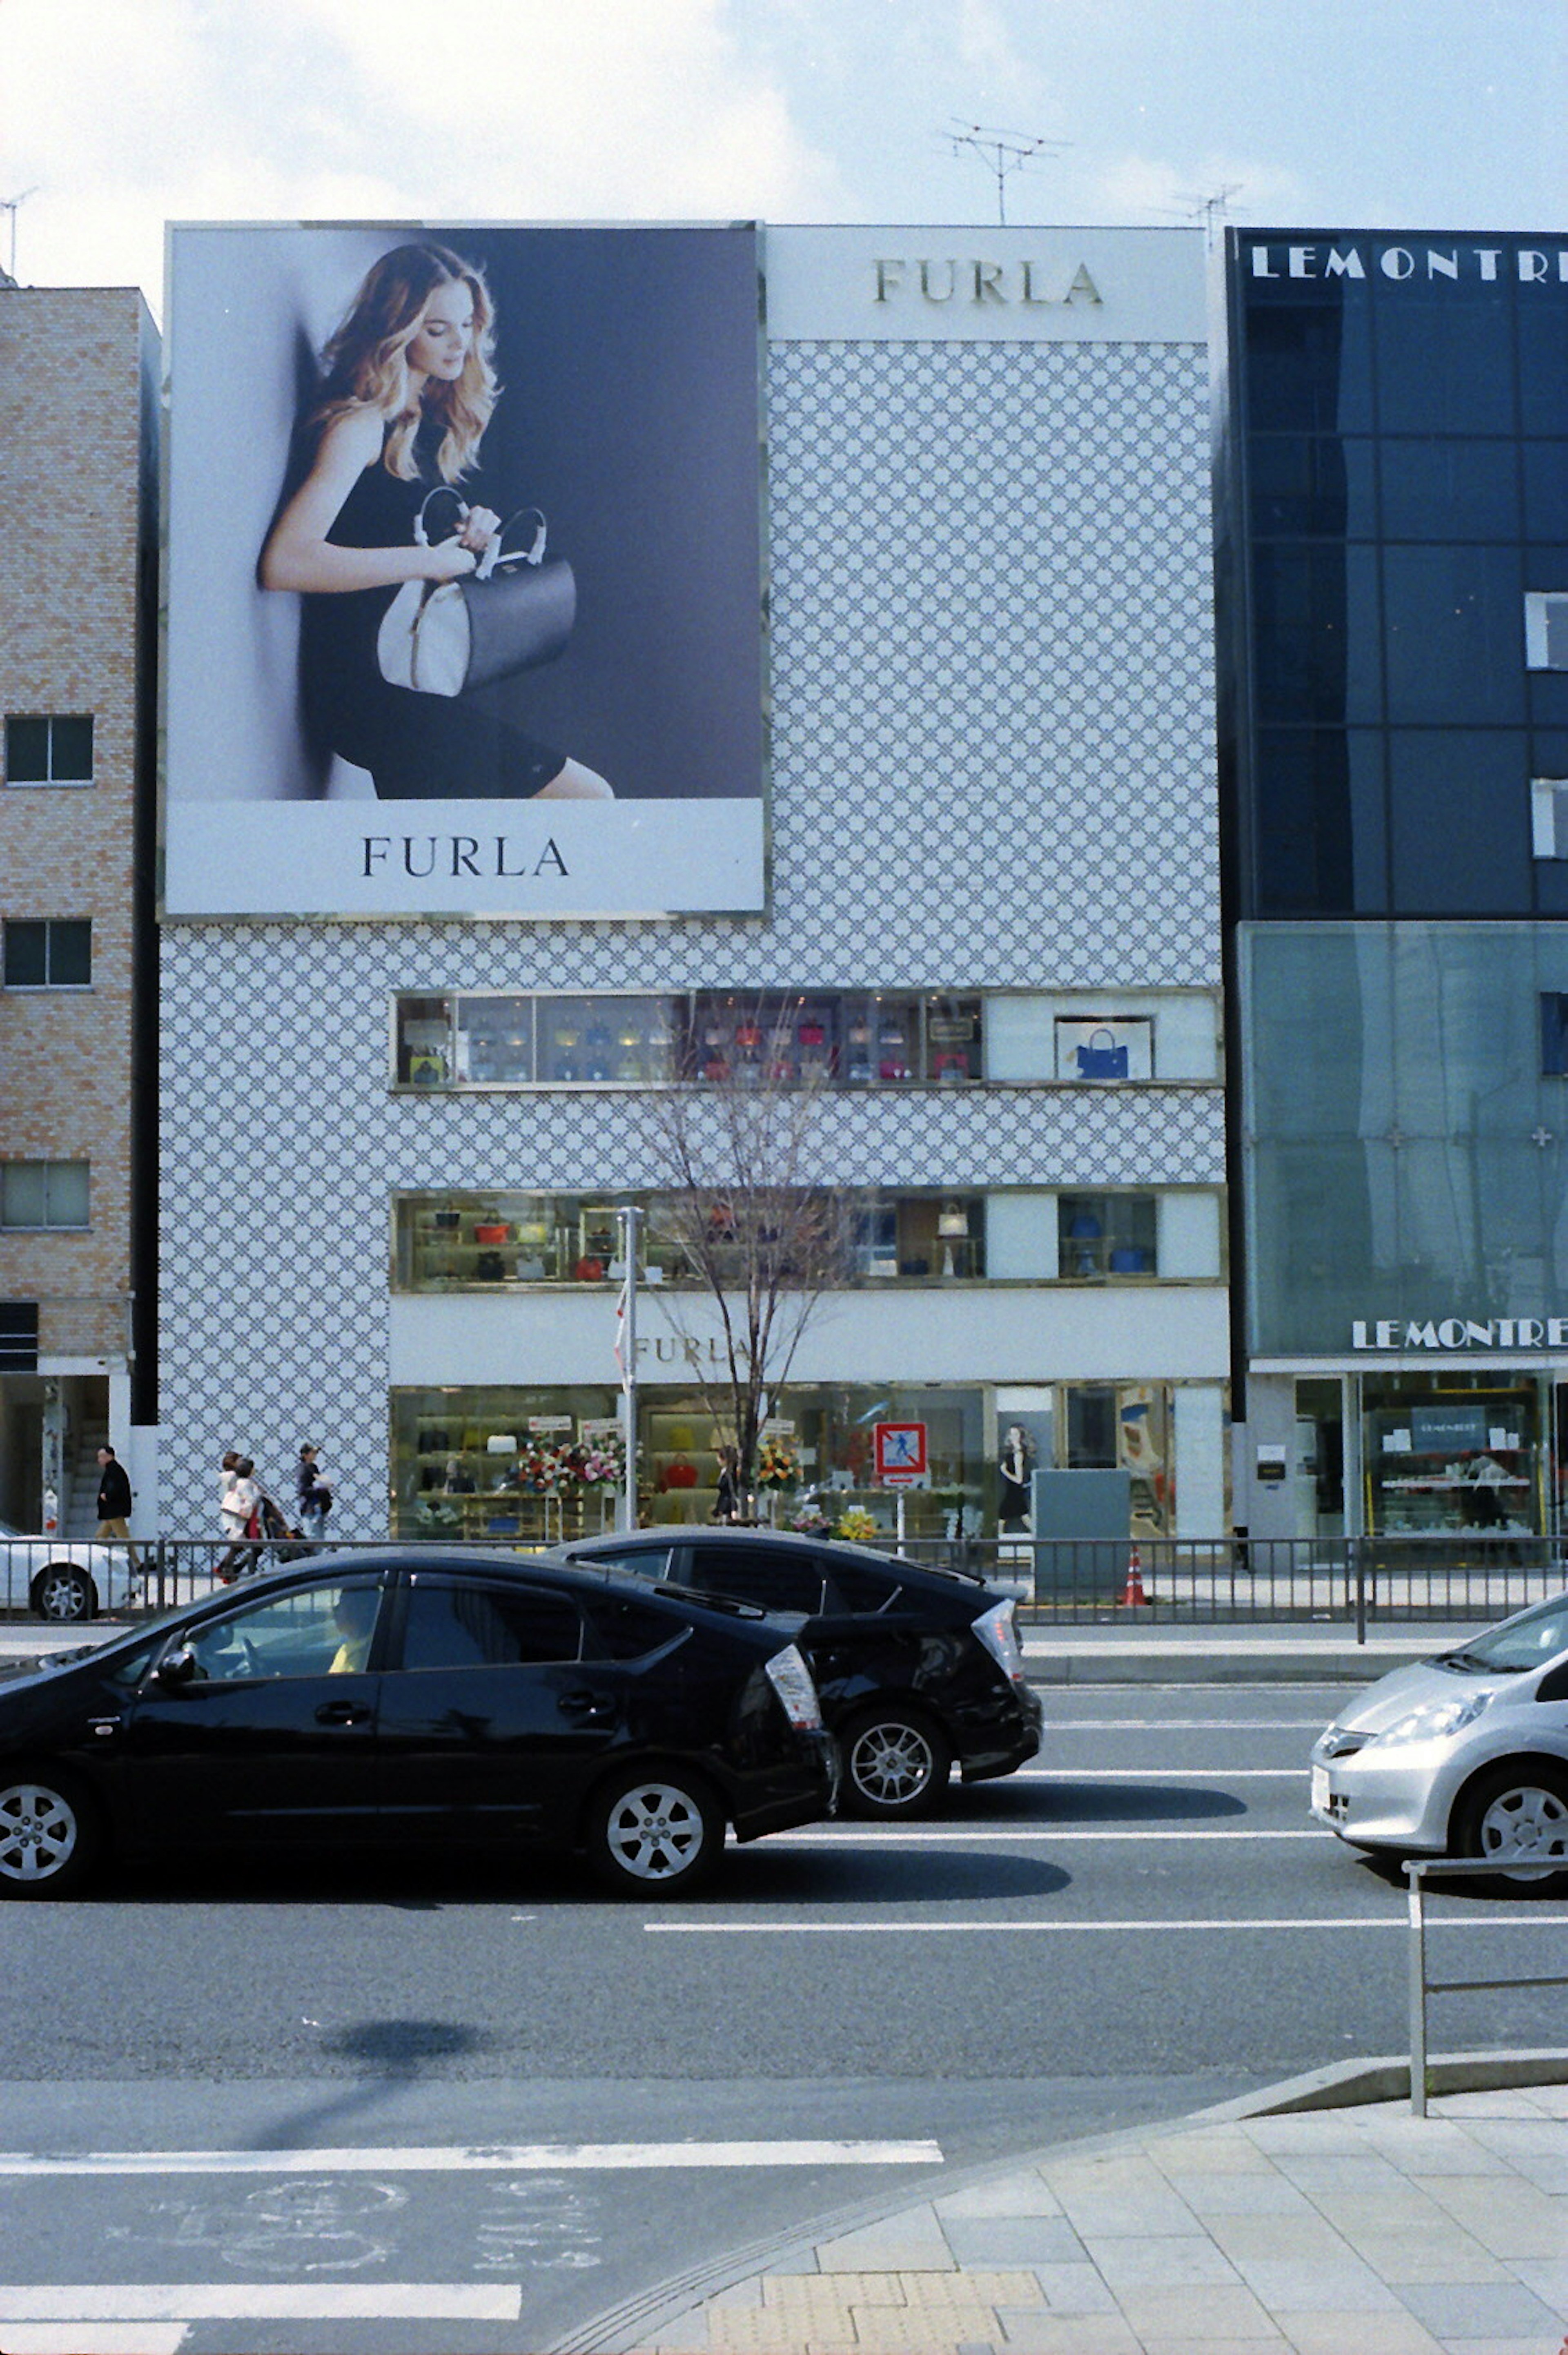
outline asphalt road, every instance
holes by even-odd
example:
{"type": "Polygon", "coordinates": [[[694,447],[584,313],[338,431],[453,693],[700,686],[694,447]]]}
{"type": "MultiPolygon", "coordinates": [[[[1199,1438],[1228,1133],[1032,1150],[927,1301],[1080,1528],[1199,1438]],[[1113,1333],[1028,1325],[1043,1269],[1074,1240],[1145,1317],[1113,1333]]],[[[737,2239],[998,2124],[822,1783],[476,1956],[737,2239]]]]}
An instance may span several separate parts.
{"type": "MultiPolygon", "coordinates": [[[[0,2341],[8,2355],[123,2355],[126,2339],[85,2329],[142,2299],[137,2355],[544,2348],[644,2286],[831,2211],[916,2198],[935,2176],[1085,2133],[1167,2117],[1339,2058],[1401,2051],[1406,2035],[1403,1886],[1318,1831],[1306,1817],[1306,1752],[1338,1695],[1308,1689],[1184,1688],[1053,1692],[1046,1753],[1024,1775],[960,1792],[937,1823],[897,1831],[835,1824],[731,1852],[720,1890],[698,1906],[606,1905],[565,1865],[502,1870],[440,1860],[371,1870],[167,1864],[73,1905],[5,1908],[0,1918],[12,2022],[0,2098],[0,2199],[7,2222],[0,2341]]],[[[1558,1969],[1568,1902],[1536,1888],[1502,1901],[1468,1891],[1435,1900],[1434,1974],[1485,1977],[1558,1969]]],[[[1560,1990],[1436,1998],[1433,2050],[1562,2042],[1560,1990]]]]}

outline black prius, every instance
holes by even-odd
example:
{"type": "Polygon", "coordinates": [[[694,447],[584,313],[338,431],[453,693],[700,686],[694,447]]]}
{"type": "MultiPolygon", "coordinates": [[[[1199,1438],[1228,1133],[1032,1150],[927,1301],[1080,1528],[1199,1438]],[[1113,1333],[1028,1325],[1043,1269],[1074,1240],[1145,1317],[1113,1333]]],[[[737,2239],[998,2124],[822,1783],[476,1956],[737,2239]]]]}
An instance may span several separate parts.
{"type": "Polygon", "coordinates": [[[1027,1681],[1011,1600],[969,1574],[928,1568],[858,1546],[758,1529],[667,1528],[590,1540],[559,1550],[563,1561],[615,1564],[644,1579],[806,1617],[799,1637],[818,1689],[826,1722],[842,1746],[845,1810],[869,1818],[911,1818],[932,1812],[944,1799],[954,1763],[966,1783],[1008,1774],[1038,1753],[1043,1721],[1040,1701],[1027,1681]]]}
{"type": "Polygon", "coordinates": [[[610,1888],[643,1895],[683,1893],[703,1885],[718,1864],[728,1828],[744,1841],[831,1813],[838,1764],[794,1627],[751,1607],[651,1589],[614,1570],[450,1550],[391,1548],[311,1560],[166,1614],[112,1642],[0,1670],[0,1891],[39,1897],[76,1891],[106,1853],[327,1843],[396,1851],[409,1842],[539,1846],[581,1851],[610,1888]]]}

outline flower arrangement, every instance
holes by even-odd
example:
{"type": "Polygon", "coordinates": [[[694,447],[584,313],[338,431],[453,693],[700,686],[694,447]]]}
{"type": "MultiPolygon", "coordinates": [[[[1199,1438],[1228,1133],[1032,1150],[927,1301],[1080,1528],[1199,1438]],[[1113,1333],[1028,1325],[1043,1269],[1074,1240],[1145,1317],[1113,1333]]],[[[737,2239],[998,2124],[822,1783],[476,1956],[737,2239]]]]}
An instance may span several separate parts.
{"type": "Polygon", "coordinates": [[[569,1452],[539,1441],[531,1444],[518,1455],[517,1485],[523,1493],[542,1496],[560,1496],[573,1484],[574,1473],[569,1452]]]}
{"type": "Polygon", "coordinates": [[[624,1443],[618,1438],[608,1434],[592,1442],[580,1444],[572,1452],[571,1462],[576,1477],[584,1487],[619,1488],[624,1482],[625,1465],[624,1443]]]}
{"type": "Polygon", "coordinates": [[[832,1527],[831,1519],[815,1498],[808,1497],[791,1510],[781,1525],[790,1531],[813,1536],[825,1536],[832,1527]]]}
{"type": "Polygon", "coordinates": [[[872,1514],[864,1507],[851,1506],[842,1513],[836,1526],[835,1534],[840,1539],[849,1542],[867,1544],[872,1542],[878,1534],[877,1524],[872,1514]]]}
{"type": "Polygon", "coordinates": [[[780,1488],[795,1485],[799,1476],[800,1466],[797,1453],[787,1438],[775,1434],[763,1438],[757,1455],[755,1477],[760,1487],[780,1488]]]}

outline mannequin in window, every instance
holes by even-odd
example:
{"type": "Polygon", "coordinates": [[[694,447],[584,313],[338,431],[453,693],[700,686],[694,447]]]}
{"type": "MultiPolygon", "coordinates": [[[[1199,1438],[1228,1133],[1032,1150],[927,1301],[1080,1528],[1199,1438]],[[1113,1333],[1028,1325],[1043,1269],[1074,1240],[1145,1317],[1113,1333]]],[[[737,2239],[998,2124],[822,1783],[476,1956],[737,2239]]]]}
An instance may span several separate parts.
{"type": "Polygon", "coordinates": [[[1003,1530],[1028,1529],[1032,1503],[1030,1479],[1034,1449],[1026,1431],[1016,1423],[1008,1427],[999,1458],[998,1520],[1003,1530]]]}

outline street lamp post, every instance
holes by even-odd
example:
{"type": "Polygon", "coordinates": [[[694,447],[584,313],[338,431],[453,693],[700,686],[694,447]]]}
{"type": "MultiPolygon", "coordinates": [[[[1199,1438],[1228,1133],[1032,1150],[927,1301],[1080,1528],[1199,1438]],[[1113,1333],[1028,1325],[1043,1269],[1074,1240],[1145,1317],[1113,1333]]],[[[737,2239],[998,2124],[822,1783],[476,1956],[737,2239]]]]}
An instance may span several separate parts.
{"type": "Polygon", "coordinates": [[[615,1212],[622,1228],[622,1257],[624,1273],[620,1301],[620,1330],[617,1347],[621,1368],[624,1445],[624,1490],[622,1504],[622,1525],[626,1531],[637,1527],[636,1317],[639,1209],[628,1204],[615,1212]]]}

